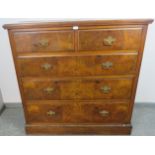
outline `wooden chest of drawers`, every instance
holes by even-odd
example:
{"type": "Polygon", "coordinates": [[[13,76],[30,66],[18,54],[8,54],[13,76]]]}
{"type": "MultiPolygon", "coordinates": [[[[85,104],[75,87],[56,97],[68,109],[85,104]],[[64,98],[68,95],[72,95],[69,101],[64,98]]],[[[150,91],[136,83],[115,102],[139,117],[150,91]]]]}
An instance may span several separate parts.
{"type": "Polygon", "coordinates": [[[26,132],[29,134],[130,134],[131,130],[131,119],[141,62],[142,58],[145,39],[148,25],[153,21],[148,19],[142,20],[118,20],[96,21],[83,21],[61,22],[34,23],[12,24],[4,25],[4,28],[8,29],[10,41],[16,69],[26,120],[26,132]]]}

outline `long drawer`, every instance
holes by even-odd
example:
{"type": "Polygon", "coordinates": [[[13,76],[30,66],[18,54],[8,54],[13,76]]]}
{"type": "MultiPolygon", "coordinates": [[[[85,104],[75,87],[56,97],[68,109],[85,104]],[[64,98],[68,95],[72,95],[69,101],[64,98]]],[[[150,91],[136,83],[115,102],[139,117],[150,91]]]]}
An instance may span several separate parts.
{"type": "Polygon", "coordinates": [[[119,29],[115,28],[116,29],[110,29],[86,30],[80,30],[78,34],[79,34],[79,51],[100,51],[117,50],[136,50],[138,51],[140,44],[141,35],[142,31],[142,28],[120,28],[119,29]]]}
{"type": "Polygon", "coordinates": [[[16,52],[54,52],[58,52],[62,51],[73,52],[74,50],[74,32],[72,31],[32,31],[29,32],[15,32],[13,38],[14,36],[14,40],[16,52]]]}
{"type": "Polygon", "coordinates": [[[120,123],[127,122],[128,110],[128,104],[124,102],[125,103],[115,103],[90,101],[81,102],[67,101],[48,101],[42,100],[44,101],[31,101],[27,102],[26,107],[27,122],[30,124],[31,123],[35,124],[40,123],[120,123]]]}
{"type": "Polygon", "coordinates": [[[92,56],[88,55],[82,56],[58,56],[52,57],[54,56],[40,58],[40,57],[23,58],[19,58],[18,60],[19,68],[19,72],[22,77],[31,76],[50,76],[55,77],[60,76],[58,77],[67,76],[80,76],[107,75],[117,75],[134,74],[136,71],[137,54],[133,54],[129,53],[131,54],[124,54],[104,55],[100,55],[92,56]]]}
{"type": "Polygon", "coordinates": [[[67,99],[130,99],[131,95],[132,88],[133,82],[133,78],[106,78],[86,79],[88,78],[82,79],[78,79],[74,78],[70,79],[62,79],[56,80],[58,79],[44,78],[24,78],[23,77],[22,82],[24,93],[25,98],[29,100],[33,100],[38,99],[44,100],[67,99]]]}

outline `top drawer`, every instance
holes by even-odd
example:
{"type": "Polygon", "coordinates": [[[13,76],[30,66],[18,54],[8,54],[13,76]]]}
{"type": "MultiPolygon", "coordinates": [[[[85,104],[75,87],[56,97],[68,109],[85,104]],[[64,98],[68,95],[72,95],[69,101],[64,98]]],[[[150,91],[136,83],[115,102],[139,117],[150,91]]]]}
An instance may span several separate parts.
{"type": "Polygon", "coordinates": [[[140,41],[142,29],[140,28],[124,28],[120,29],[107,29],[89,30],[80,30],[79,33],[79,50],[82,51],[99,51],[118,50],[138,50],[140,45],[140,41]]]}
{"type": "Polygon", "coordinates": [[[74,32],[72,31],[35,31],[33,32],[15,32],[14,34],[14,38],[15,48],[17,52],[46,52],[63,51],[68,51],[66,52],[74,51],[74,32]]]}

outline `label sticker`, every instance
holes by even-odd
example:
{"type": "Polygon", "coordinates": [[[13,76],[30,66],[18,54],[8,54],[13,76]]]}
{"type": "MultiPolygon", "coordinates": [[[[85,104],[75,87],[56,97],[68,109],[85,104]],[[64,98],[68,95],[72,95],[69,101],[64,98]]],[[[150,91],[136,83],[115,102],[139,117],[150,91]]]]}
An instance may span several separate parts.
{"type": "Polygon", "coordinates": [[[73,30],[78,30],[80,28],[77,26],[73,26],[73,30]]]}

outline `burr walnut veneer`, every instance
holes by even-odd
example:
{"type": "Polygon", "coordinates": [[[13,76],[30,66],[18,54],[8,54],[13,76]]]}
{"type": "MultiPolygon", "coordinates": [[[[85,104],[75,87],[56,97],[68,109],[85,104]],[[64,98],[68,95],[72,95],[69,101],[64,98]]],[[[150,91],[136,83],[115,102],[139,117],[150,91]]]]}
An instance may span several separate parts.
{"type": "Polygon", "coordinates": [[[119,20],[85,21],[59,22],[47,22],[31,23],[9,24],[3,26],[8,30],[9,36],[17,74],[25,114],[26,124],[26,132],[29,134],[130,134],[131,130],[131,119],[135,96],[145,40],[148,24],[153,21],[148,19],[141,20],[119,20]]]}

